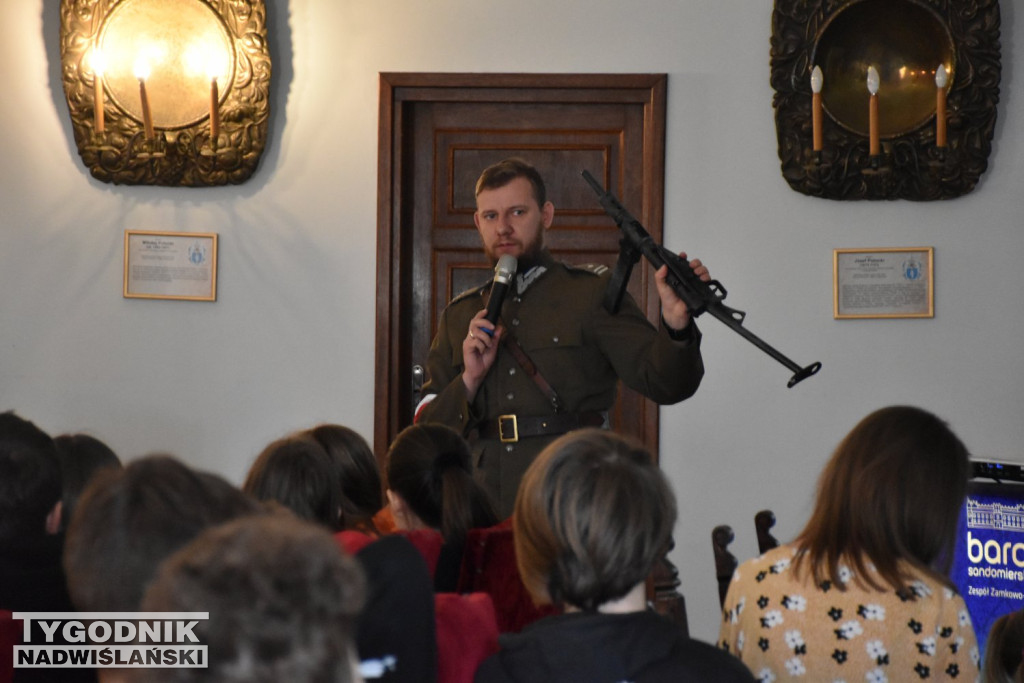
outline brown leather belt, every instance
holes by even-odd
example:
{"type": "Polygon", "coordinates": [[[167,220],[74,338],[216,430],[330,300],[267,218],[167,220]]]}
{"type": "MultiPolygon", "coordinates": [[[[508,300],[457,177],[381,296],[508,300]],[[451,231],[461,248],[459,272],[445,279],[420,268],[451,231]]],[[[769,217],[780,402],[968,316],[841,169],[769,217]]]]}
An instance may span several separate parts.
{"type": "Polygon", "coordinates": [[[574,414],[558,414],[543,416],[502,415],[496,419],[487,421],[479,429],[480,437],[486,439],[497,439],[505,443],[516,442],[523,438],[539,436],[560,435],[584,427],[599,427],[604,425],[606,417],[604,413],[596,411],[587,411],[574,414]]]}

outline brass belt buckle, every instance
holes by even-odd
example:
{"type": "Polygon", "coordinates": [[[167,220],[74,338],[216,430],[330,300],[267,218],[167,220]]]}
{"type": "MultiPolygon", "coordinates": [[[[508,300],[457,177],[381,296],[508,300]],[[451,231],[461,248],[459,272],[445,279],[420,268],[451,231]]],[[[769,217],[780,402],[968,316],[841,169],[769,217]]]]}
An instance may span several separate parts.
{"type": "Polygon", "coordinates": [[[517,417],[515,414],[502,415],[498,417],[498,428],[499,438],[502,443],[511,443],[518,442],[519,439],[517,417]],[[511,436],[506,436],[507,430],[506,425],[511,432],[511,436]]]}

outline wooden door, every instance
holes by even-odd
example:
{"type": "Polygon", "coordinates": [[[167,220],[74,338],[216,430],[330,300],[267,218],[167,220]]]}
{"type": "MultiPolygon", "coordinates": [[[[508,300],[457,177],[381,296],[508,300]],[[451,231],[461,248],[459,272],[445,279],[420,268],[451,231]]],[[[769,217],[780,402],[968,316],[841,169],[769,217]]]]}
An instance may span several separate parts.
{"type": "MultiPolygon", "coordinates": [[[[416,399],[414,367],[422,367],[441,312],[452,297],[493,277],[473,222],[475,180],[486,166],[510,156],[520,156],[536,166],[548,184],[548,194],[556,209],[554,225],[546,232],[545,243],[556,257],[569,262],[614,264],[619,248],[620,230],[601,208],[594,193],[580,175],[586,169],[614,193],[660,243],[662,232],[666,76],[662,75],[451,74],[383,73],[380,77],[379,163],[375,449],[380,457],[399,430],[410,424],[416,399]]],[[[637,437],[657,455],[658,421],[656,405],[622,386],[612,417],[614,428],[637,437]]],[[[651,267],[644,262],[634,269],[629,290],[654,323],[658,319],[659,305],[651,267]]]]}

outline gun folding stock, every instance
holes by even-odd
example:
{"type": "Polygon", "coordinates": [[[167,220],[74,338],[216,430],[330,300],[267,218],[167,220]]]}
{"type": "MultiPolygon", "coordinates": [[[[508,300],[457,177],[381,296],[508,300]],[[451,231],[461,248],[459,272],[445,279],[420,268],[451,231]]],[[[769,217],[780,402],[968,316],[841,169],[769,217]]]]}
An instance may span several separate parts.
{"type": "Polygon", "coordinates": [[[615,197],[598,183],[588,171],[584,170],[582,176],[598,196],[600,204],[619,227],[623,234],[620,243],[620,253],[605,298],[605,308],[616,314],[633,267],[642,254],[656,270],[667,264],[668,274],[666,281],[673,290],[687,305],[693,318],[706,311],[794,372],[787,385],[791,387],[821,370],[821,362],[815,362],[805,367],[800,366],[779,352],[743,326],[746,314],[723,304],[728,291],[716,280],[705,282],[698,277],[684,260],[655,242],[639,221],[629,213],[615,197]]]}

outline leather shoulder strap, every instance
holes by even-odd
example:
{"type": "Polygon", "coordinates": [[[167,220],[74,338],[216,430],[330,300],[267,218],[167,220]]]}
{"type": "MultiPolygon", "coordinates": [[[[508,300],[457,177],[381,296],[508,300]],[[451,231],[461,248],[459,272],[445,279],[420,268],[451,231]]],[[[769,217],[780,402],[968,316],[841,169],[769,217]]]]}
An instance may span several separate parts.
{"type": "Polygon", "coordinates": [[[506,330],[503,341],[516,360],[549,400],[555,412],[558,413],[562,411],[562,405],[556,392],[541,374],[536,366],[523,349],[511,332],[506,330]]]}

